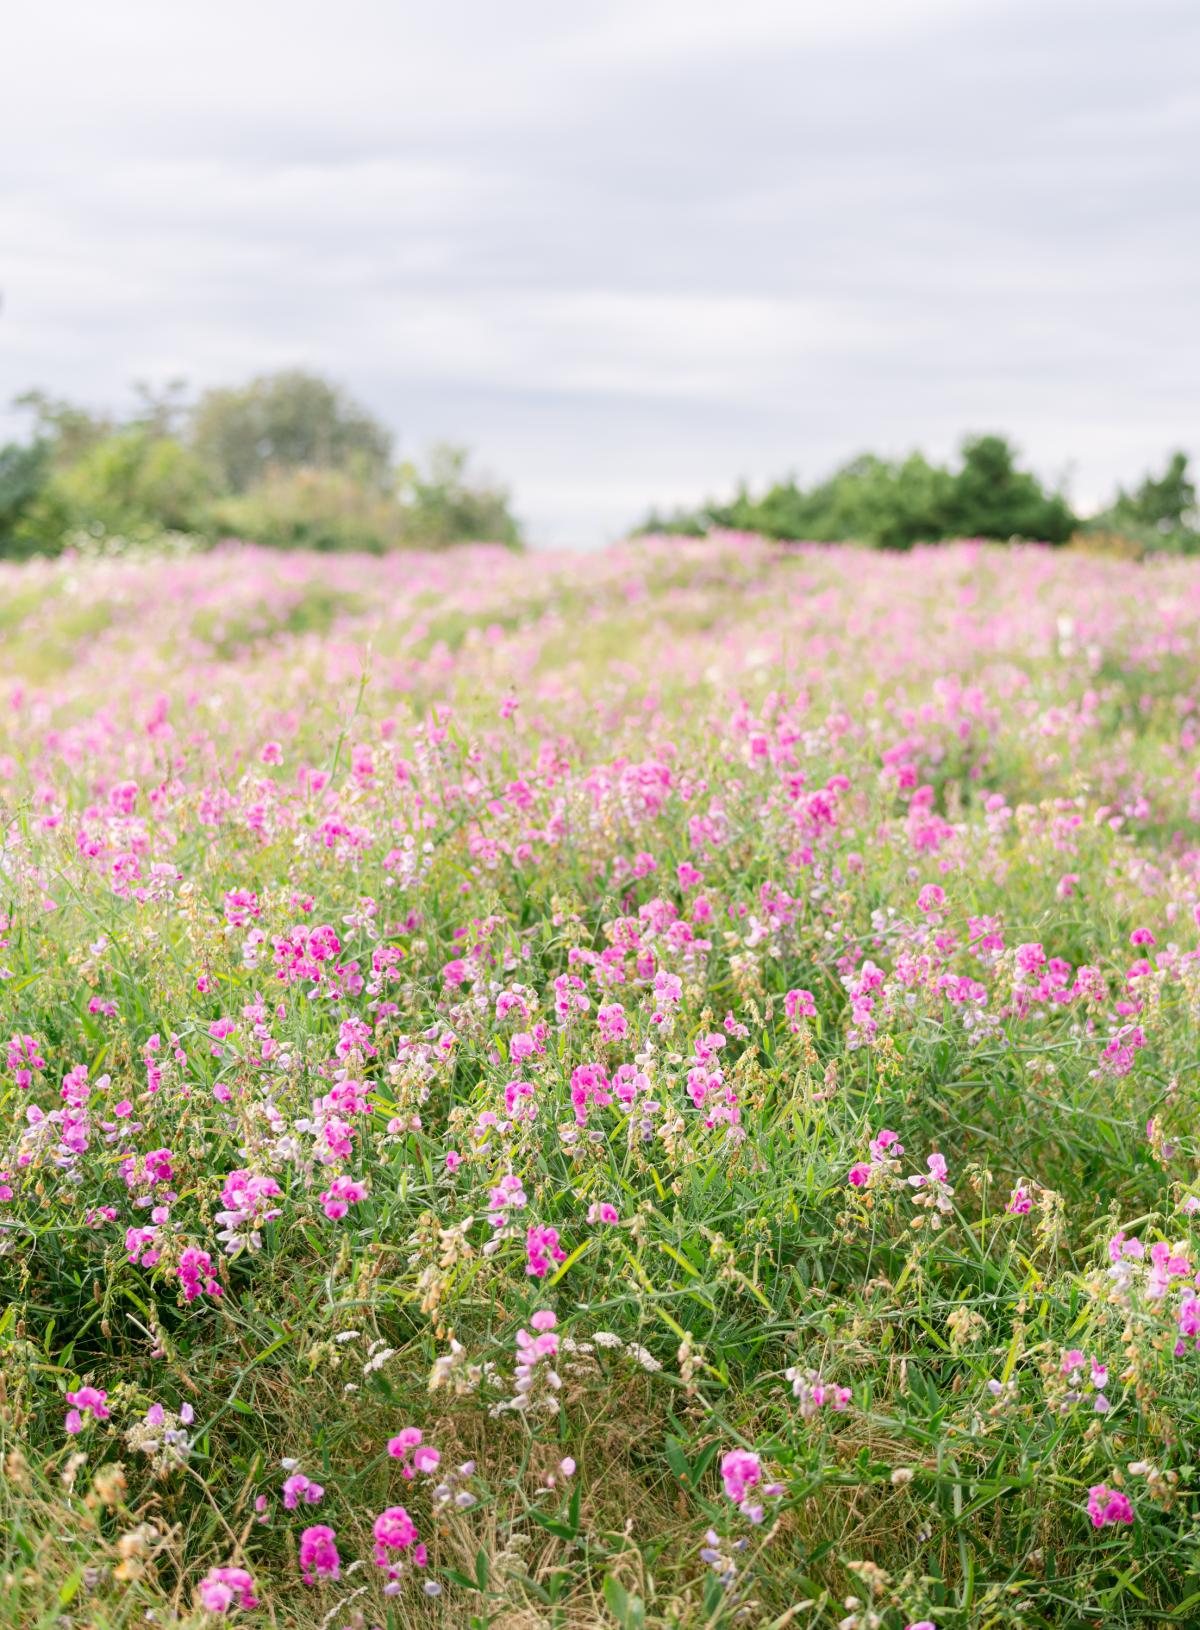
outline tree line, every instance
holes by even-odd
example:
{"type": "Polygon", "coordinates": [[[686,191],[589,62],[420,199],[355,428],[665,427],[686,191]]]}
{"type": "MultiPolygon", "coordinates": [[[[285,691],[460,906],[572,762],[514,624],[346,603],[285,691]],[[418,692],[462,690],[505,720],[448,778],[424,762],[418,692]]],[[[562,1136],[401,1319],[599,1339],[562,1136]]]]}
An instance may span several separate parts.
{"type": "Polygon", "coordinates": [[[754,496],[743,485],[730,503],[707,501],[694,510],[650,514],[638,531],[700,536],[716,527],[743,530],[778,539],[820,542],[857,541],[882,549],[898,550],[951,538],[1027,539],[1058,545],[1074,540],[1139,554],[1154,550],[1200,553],[1200,520],[1186,453],[1172,453],[1161,476],[1148,476],[1132,492],[1120,489],[1109,507],[1085,519],[1076,513],[1062,492],[1046,489],[1034,474],[1019,467],[1015,450],[1002,435],[969,436],[962,444],[957,467],[937,465],[918,452],[901,461],[889,461],[868,453],[854,459],[817,484],[806,488],[791,477],[754,496]]]}
{"type": "Polygon", "coordinates": [[[150,541],[166,533],[182,533],[210,542],[229,535],[280,548],[383,551],[407,547],[440,548],[464,541],[492,541],[519,548],[522,538],[505,490],[473,475],[465,448],[439,444],[422,463],[395,460],[393,438],[387,428],[337,386],[314,374],[291,371],[260,377],[238,387],[211,389],[189,404],[181,381],[159,390],[137,385],[133,410],[123,417],[99,414],[39,391],[29,391],[15,403],[30,415],[30,435],[0,447],[0,556],[55,554],[69,546],[115,540],[150,541]]]}

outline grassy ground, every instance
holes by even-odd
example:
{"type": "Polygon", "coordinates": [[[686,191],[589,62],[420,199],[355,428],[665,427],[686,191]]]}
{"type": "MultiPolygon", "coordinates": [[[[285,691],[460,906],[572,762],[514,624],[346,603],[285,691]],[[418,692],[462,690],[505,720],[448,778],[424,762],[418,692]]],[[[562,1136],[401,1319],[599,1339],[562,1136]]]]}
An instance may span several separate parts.
{"type": "Polygon", "coordinates": [[[1200,569],[957,544],[900,558],[729,539],[643,543],[585,561],[486,552],[376,560],[227,553],[191,559],[0,567],[0,1454],[0,1625],[31,1626],[540,1627],[1076,1627],[1200,1623],[1197,1091],[1200,569]]]}

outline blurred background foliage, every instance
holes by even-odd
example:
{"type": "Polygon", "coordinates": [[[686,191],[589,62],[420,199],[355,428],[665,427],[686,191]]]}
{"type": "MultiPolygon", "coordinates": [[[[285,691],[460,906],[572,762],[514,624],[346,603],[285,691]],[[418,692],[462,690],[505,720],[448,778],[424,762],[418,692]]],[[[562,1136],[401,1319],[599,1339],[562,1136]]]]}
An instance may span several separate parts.
{"type": "Polygon", "coordinates": [[[0,556],[54,555],[69,547],[152,541],[166,533],[186,534],[206,543],[233,535],[271,547],[379,553],[402,548],[444,548],[463,541],[490,541],[520,548],[522,539],[505,490],[473,474],[465,448],[437,445],[422,462],[394,460],[392,433],[330,381],[295,370],[258,378],[241,387],[210,389],[189,405],[182,381],[173,381],[161,390],[136,386],[134,409],[124,420],[98,414],[35,390],[17,399],[32,421],[29,438],[0,447],[0,556]]]}
{"type": "Polygon", "coordinates": [[[743,486],[730,503],[709,502],[692,511],[650,515],[638,531],[699,536],[716,527],[754,532],[777,539],[828,542],[855,540],[882,549],[902,549],[950,538],[1027,539],[1059,545],[1069,542],[1138,556],[1151,551],[1200,552],[1196,496],[1185,453],[1173,453],[1161,478],[1149,476],[1132,493],[1120,490],[1109,508],[1085,519],[1075,514],[1063,493],[1045,489],[1036,476],[1019,468],[1015,450],[1003,436],[988,434],[965,439],[957,468],[933,464],[917,451],[898,463],[865,453],[807,489],[792,476],[755,497],[743,486]]]}
{"type": "MultiPolygon", "coordinates": [[[[34,390],[16,400],[31,420],[28,437],[0,447],[0,556],[55,555],[68,546],[101,549],[119,543],[153,543],[169,533],[209,544],[231,536],[282,549],[379,553],[408,548],[444,549],[460,542],[489,541],[519,549],[523,541],[506,489],[474,474],[466,448],[437,445],[420,461],[396,459],[391,432],[335,384],[313,374],[291,370],[208,391],[189,404],[183,381],[135,388],[133,408],[124,419],[100,414],[34,390]]],[[[893,551],[950,538],[1029,539],[1139,557],[1151,552],[1200,553],[1200,518],[1186,454],[1172,453],[1161,475],[1150,475],[1097,514],[1081,518],[1061,491],[1046,488],[1001,434],[965,438],[956,465],[936,465],[918,451],[897,462],[865,452],[808,488],[791,475],[756,496],[743,485],[732,500],[649,517],[635,530],[697,537],[720,527],[781,540],[850,541],[893,551]]]]}

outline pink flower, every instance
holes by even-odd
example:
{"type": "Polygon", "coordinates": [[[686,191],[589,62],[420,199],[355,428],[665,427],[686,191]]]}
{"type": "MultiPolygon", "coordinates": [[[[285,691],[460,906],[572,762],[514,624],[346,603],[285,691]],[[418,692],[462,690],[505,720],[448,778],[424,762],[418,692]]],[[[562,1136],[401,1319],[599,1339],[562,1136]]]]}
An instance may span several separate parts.
{"type": "Polygon", "coordinates": [[[73,1391],[68,1391],[66,1395],[67,1402],[75,1407],[68,1411],[65,1423],[65,1429],[69,1435],[76,1435],[83,1429],[85,1416],[90,1415],[96,1420],[108,1420],[111,1413],[106,1402],[107,1392],[90,1386],[85,1386],[73,1391]]]}
{"type": "Polygon", "coordinates": [[[814,1018],[817,1011],[814,997],[811,991],[804,989],[792,989],[785,994],[785,1011],[793,1033],[797,1033],[799,1028],[797,1021],[801,1018],[814,1018]]]}
{"type": "Polygon", "coordinates": [[[39,1045],[31,1034],[14,1034],[9,1041],[6,1061],[8,1069],[13,1072],[15,1084],[18,1088],[27,1089],[32,1085],[34,1072],[44,1069],[47,1062],[40,1052],[39,1045]]]}
{"type": "Polygon", "coordinates": [[[944,891],[938,884],[927,884],[921,890],[918,896],[917,906],[923,913],[928,913],[941,907],[945,899],[944,891]]]}
{"type": "Polygon", "coordinates": [[[339,1220],[345,1217],[351,1204],[357,1204],[364,1199],[368,1191],[367,1184],[363,1181],[353,1179],[345,1175],[339,1175],[333,1179],[328,1189],[322,1193],[320,1197],[326,1216],[331,1220],[339,1220]]]}
{"type": "Polygon", "coordinates": [[[314,1585],[320,1580],[327,1579],[337,1580],[340,1576],[340,1559],[336,1545],[336,1534],[332,1528],[324,1525],[315,1525],[305,1529],[301,1536],[299,1550],[299,1561],[305,1584],[314,1585]]]}
{"type": "Polygon", "coordinates": [[[527,1255],[526,1274],[541,1278],[546,1277],[554,1263],[566,1261],[566,1253],[560,1248],[558,1231],[554,1228],[533,1225],[528,1228],[526,1241],[527,1255]]]}
{"type": "Polygon", "coordinates": [[[182,1252],[176,1273],[182,1283],[185,1300],[190,1302],[205,1294],[214,1298],[222,1296],[222,1288],[213,1276],[213,1261],[208,1252],[194,1246],[187,1248],[182,1252]]]}
{"type": "Polygon", "coordinates": [[[407,1427],[388,1441],[387,1454],[402,1461],[402,1475],[410,1481],[416,1473],[428,1474],[435,1470],[440,1463],[440,1453],[435,1449],[422,1443],[422,1432],[417,1427],[407,1427]]]}
{"type": "Polygon", "coordinates": [[[881,1163],[888,1159],[897,1158],[903,1155],[904,1149],[897,1133],[885,1128],[878,1133],[876,1137],[870,1140],[869,1147],[873,1163],[881,1163]]]}
{"type": "Polygon", "coordinates": [[[762,1474],[760,1457],[754,1452],[737,1449],[726,1452],[723,1456],[720,1469],[726,1496],[735,1503],[741,1505],[751,1490],[761,1482],[762,1474]]]}
{"type": "Polygon", "coordinates": [[[202,1607],[208,1612],[221,1615],[241,1609],[249,1611],[259,1604],[253,1593],[253,1580],[248,1571],[239,1567],[213,1567],[197,1587],[197,1593],[202,1607]]]}
{"type": "Polygon", "coordinates": [[[947,1178],[947,1166],[945,1157],[937,1152],[928,1155],[927,1162],[928,1174],[917,1174],[910,1176],[907,1180],[912,1187],[920,1187],[930,1183],[944,1183],[947,1178]]]}
{"type": "Polygon", "coordinates": [[[1006,1211],[1010,1214],[1023,1215],[1027,1214],[1031,1211],[1033,1202],[1030,1193],[1022,1183],[1018,1183],[1011,1191],[1006,1211]]]}
{"type": "Polygon", "coordinates": [[[865,1187],[869,1180],[871,1168],[866,1163],[858,1162],[850,1168],[847,1178],[848,1183],[852,1186],[858,1188],[865,1187]]]}
{"type": "Polygon", "coordinates": [[[628,1037],[628,1024],[623,1005],[615,1002],[600,1007],[597,1012],[597,1022],[601,1037],[606,1042],[616,1042],[628,1037]]]}
{"type": "Polygon", "coordinates": [[[1101,1484],[1090,1487],[1087,1510],[1095,1529],[1116,1523],[1131,1525],[1134,1520],[1133,1506],[1124,1492],[1110,1489],[1107,1485],[1101,1484]]]}
{"type": "Polygon", "coordinates": [[[285,1508],[292,1510],[296,1509],[302,1499],[305,1504],[314,1505],[320,1503],[324,1493],[323,1487],[302,1474],[296,1473],[287,1478],[282,1487],[282,1497],[285,1508]]]}
{"type": "Polygon", "coordinates": [[[394,1506],[387,1509],[376,1518],[373,1525],[374,1544],[374,1560],[380,1567],[389,1567],[393,1561],[388,1552],[403,1550],[415,1545],[419,1538],[417,1527],[403,1506],[394,1506]]]}

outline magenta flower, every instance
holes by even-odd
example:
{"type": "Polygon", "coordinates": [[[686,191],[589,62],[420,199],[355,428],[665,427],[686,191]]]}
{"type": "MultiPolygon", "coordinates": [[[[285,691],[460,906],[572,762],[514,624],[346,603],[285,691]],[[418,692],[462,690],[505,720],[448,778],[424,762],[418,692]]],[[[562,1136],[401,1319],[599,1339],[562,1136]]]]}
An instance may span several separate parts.
{"type": "Polygon", "coordinates": [[[320,1503],[325,1491],[323,1487],[303,1474],[295,1473],[288,1477],[282,1485],[282,1493],[283,1503],[286,1509],[295,1510],[302,1500],[305,1504],[314,1505],[320,1503]]]}
{"type": "Polygon", "coordinates": [[[299,1550],[299,1561],[305,1584],[314,1585],[320,1580],[328,1579],[337,1580],[340,1576],[340,1559],[336,1545],[336,1534],[332,1528],[324,1525],[314,1525],[305,1529],[301,1536],[299,1550]]]}
{"type": "Polygon", "coordinates": [[[353,1179],[345,1175],[339,1175],[333,1179],[328,1189],[322,1193],[320,1197],[326,1216],[331,1220],[340,1220],[347,1215],[350,1205],[360,1203],[369,1191],[366,1182],[353,1179]]]}
{"type": "Polygon", "coordinates": [[[735,1449],[725,1453],[722,1457],[720,1468],[726,1496],[735,1503],[741,1505],[751,1490],[761,1482],[762,1474],[760,1457],[754,1452],[739,1449],[735,1449]]]}
{"type": "Polygon", "coordinates": [[[213,1262],[209,1253],[197,1247],[188,1247],[182,1252],[177,1270],[183,1289],[185,1300],[191,1302],[203,1294],[215,1298],[222,1295],[222,1288],[213,1276],[213,1262]]]}
{"type": "Polygon", "coordinates": [[[440,1454],[435,1448],[423,1444],[421,1429],[409,1426],[388,1441],[387,1453],[402,1462],[402,1475],[410,1481],[417,1473],[427,1474],[435,1470],[440,1463],[440,1454]]]}
{"type": "Polygon", "coordinates": [[[527,1258],[526,1273],[531,1276],[543,1278],[549,1274],[554,1263],[566,1261],[566,1253],[560,1248],[558,1231],[553,1228],[534,1225],[528,1228],[526,1240],[527,1258]]]}
{"type": "Polygon", "coordinates": [[[814,997],[811,991],[804,989],[792,989],[785,994],[785,1011],[793,1033],[797,1033],[799,1028],[798,1022],[799,1018],[814,1018],[817,1011],[814,997]]]}
{"type": "Polygon", "coordinates": [[[248,1571],[239,1567],[213,1567],[199,1585],[196,1590],[201,1606],[209,1613],[224,1615],[237,1610],[251,1610],[258,1605],[258,1600],[253,1594],[253,1580],[248,1571]]]}
{"type": "Polygon", "coordinates": [[[1131,1502],[1123,1492],[1111,1489],[1106,1485],[1100,1484],[1090,1487],[1087,1509],[1094,1528],[1099,1529],[1111,1524],[1131,1525],[1135,1519],[1131,1502]]]}
{"type": "Polygon", "coordinates": [[[393,1562],[391,1552],[405,1550],[417,1543],[419,1536],[416,1526],[403,1506],[394,1506],[387,1509],[376,1518],[373,1525],[374,1545],[374,1560],[380,1567],[390,1567],[393,1562]]]}
{"type": "Polygon", "coordinates": [[[67,1391],[66,1396],[67,1402],[75,1407],[68,1411],[65,1421],[65,1429],[69,1435],[76,1435],[83,1430],[86,1415],[96,1420],[108,1420],[111,1413],[106,1402],[107,1392],[90,1386],[85,1386],[73,1391],[67,1391]]]}

